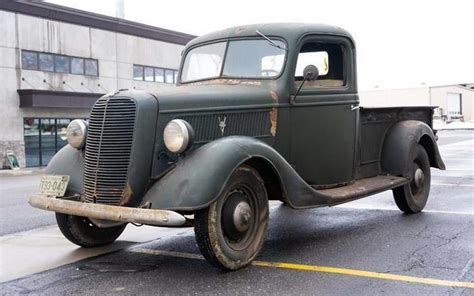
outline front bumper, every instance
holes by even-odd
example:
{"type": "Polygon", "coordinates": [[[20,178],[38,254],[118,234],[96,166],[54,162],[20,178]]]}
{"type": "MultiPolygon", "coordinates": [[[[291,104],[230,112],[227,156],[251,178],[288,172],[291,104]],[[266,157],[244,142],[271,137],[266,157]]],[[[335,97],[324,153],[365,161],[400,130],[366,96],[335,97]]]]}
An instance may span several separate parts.
{"type": "Polygon", "coordinates": [[[136,208],[90,203],[54,198],[42,195],[34,195],[29,198],[29,204],[36,208],[67,214],[105,220],[124,222],[129,222],[149,225],[171,227],[184,226],[188,220],[184,216],[176,212],[168,210],[136,208]]]}

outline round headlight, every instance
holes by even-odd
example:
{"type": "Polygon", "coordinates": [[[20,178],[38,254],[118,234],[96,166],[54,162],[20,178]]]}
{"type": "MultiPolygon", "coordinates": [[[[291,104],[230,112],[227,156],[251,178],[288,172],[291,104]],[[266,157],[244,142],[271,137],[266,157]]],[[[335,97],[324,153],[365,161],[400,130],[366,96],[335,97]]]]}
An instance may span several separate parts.
{"type": "Polygon", "coordinates": [[[182,153],[192,144],[193,132],[191,125],[185,121],[180,119],[174,119],[169,122],[165,127],[163,137],[165,145],[170,152],[177,153],[182,153]]]}
{"type": "Polygon", "coordinates": [[[75,119],[69,123],[68,128],[67,126],[66,136],[68,143],[73,147],[77,149],[80,149],[84,147],[86,141],[87,129],[87,123],[83,120],[79,119],[75,119]]]}

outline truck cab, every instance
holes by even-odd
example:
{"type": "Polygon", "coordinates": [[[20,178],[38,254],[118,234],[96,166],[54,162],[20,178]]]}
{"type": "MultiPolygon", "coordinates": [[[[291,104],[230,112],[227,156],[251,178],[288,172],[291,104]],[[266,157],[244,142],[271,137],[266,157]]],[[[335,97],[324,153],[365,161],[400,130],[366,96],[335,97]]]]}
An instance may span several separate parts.
{"type": "Polygon", "coordinates": [[[93,247],[113,242],[128,223],[173,227],[194,227],[199,248],[209,262],[223,269],[234,270],[250,264],[262,247],[268,221],[270,200],[279,200],[289,207],[297,209],[336,205],[391,189],[396,203],[403,212],[416,213],[423,209],[428,199],[430,184],[430,167],[444,169],[432,125],[433,106],[378,108],[360,107],[357,90],[355,41],[345,29],[330,26],[310,24],[258,24],[227,29],[199,37],[191,41],[184,49],[176,87],[159,93],[150,93],[132,90],[118,90],[98,99],[91,111],[89,121],[74,120],[68,128],[68,145],[58,152],[47,167],[48,174],[42,181],[40,193],[30,198],[30,204],[35,207],[55,211],[59,228],[70,241],[84,247],[93,247]]]}

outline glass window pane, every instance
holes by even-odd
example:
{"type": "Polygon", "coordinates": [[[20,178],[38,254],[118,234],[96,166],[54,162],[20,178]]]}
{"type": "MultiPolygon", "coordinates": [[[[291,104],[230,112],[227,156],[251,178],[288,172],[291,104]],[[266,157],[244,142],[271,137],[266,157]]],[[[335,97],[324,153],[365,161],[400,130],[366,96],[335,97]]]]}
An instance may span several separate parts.
{"type": "Polygon", "coordinates": [[[163,83],[164,81],[164,70],[160,68],[155,68],[155,80],[156,82],[160,82],[163,83]]]}
{"type": "Polygon", "coordinates": [[[54,71],[54,56],[51,54],[40,53],[39,56],[39,69],[43,71],[54,71]]]}
{"type": "Polygon", "coordinates": [[[56,55],[55,58],[55,72],[64,73],[69,73],[69,57],[56,55]]]}
{"type": "Polygon", "coordinates": [[[24,136],[25,146],[26,166],[31,167],[40,166],[39,153],[39,123],[38,119],[28,118],[24,118],[24,136]]]}
{"type": "Polygon", "coordinates": [[[74,74],[79,74],[83,75],[84,73],[84,59],[78,58],[71,58],[71,73],[74,74]]]}
{"type": "Polygon", "coordinates": [[[220,76],[227,42],[221,42],[212,44],[200,46],[190,50],[185,59],[182,71],[181,78],[185,82],[189,81],[213,78],[220,76]]]}
{"type": "Polygon", "coordinates": [[[143,67],[141,66],[134,65],[133,68],[133,79],[136,80],[143,80],[143,67]]]}
{"type": "Polygon", "coordinates": [[[41,119],[40,122],[41,144],[41,165],[43,166],[47,165],[52,158],[56,152],[56,128],[54,119],[41,119]]]}
{"type": "Polygon", "coordinates": [[[150,67],[145,67],[144,70],[144,77],[145,81],[154,81],[154,69],[150,67]]]}
{"type": "Polygon", "coordinates": [[[318,68],[319,76],[323,76],[328,74],[329,70],[329,59],[327,51],[318,51],[316,52],[303,52],[299,53],[297,62],[297,66],[295,74],[296,77],[303,77],[303,71],[306,66],[310,65],[314,65],[318,68]]]}
{"type": "Polygon", "coordinates": [[[22,51],[22,67],[23,69],[36,70],[38,69],[38,65],[37,54],[36,52],[22,51]]]}
{"type": "Polygon", "coordinates": [[[57,145],[56,151],[58,151],[62,148],[67,145],[66,132],[67,127],[71,120],[69,119],[58,119],[57,122],[57,133],[56,137],[57,145]]]}
{"type": "Polygon", "coordinates": [[[223,73],[223,76],[232,77],[260,78],[263,77],[277,77],[283,68],[284,57],[286,52],[283,48],[285,48],[285,44],[279,40],[272,40],[273,44],[279,45],[278,47],[274,46],[266,40],[262,40],[242,40],[230,41],[227,50],[223,73]]]}
{"type": "Polygon", "coordinates": [[[86,59],[85,62],[85,75],[99,76],[98,75],[98,61],[96,60],[90,59],[86,59]]]}
{"type": "Polygon", "coordinates": [[[174,71],[174,82],[177,83],[178,79],[178,71],[174,71]]]}
{"type": "Polygon", "coordinates": [[[174,82],[174,75],[173,70],[165,70],[165,79],[166,83],[170,83],[173,84],[174,82]]]}

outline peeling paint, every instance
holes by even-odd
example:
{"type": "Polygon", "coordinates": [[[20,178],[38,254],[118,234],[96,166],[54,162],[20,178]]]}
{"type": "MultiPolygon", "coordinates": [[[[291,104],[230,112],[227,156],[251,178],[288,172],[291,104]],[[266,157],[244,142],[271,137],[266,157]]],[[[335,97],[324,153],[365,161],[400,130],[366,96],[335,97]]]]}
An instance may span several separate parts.
{"type": "Polygon", "coordinates": [[[271,96],[275,103],[278,103],[278,98],[279,100],[278,94],[273,90],[270,91],[271,96]]]}
{"type": "Polygon", "coordinates": [[[133,195],[133,191],[131,187],[129,182],[128,181],[122,193],[121,205],[127,204],[129,202],[133,195]]]}
{"type": "Polygon", "coordinates": [[[271,125],[271,129],[270,131],[273,137],[274,135],[275,137],[277,130],[277,122],[278,112],[278,108],[274,107],[270,112],[271,125]]]}
{"type": "Polygon", "coordinates": [[[214,80],[201,81],[197,82],[189,83],[189,85],[214,85],[218,84],[229,85],[249,85],[260,86],[262,83],[259,81],[244,80],[234,79],[212,79],[214,80]]]}

